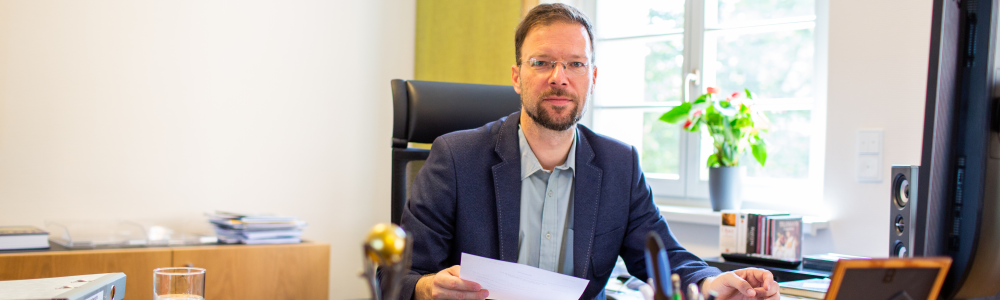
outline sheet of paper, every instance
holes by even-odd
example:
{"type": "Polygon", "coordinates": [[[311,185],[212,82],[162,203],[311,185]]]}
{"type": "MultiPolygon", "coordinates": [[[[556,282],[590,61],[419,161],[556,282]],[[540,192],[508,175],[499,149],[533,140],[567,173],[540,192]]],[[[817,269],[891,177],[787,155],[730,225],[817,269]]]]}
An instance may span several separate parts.
{"type": "Polygon", "coordinates": [[[829,283],[819,283],[805,282],[807,283],[803,283],[803,287],[805,288],[818,289],[816,288],[828,289],[829,287],[829,283]]]}
{"type": "Polygon", "coordinates": [[[533,267],[526,265],[508,262],[462,253],[461,262],[460,278],[478,283],[489,292],[488,298],[504,300],[517,299],[537,299],[542,300],[577,299],[581,296],[588,284],[589,280],[574,277],[533,267]]]}

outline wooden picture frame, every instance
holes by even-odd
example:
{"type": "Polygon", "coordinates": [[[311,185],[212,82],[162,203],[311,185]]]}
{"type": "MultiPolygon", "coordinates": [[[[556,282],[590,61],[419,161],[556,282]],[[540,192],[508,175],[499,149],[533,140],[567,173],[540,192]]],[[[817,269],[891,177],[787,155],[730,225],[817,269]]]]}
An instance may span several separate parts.
{"type": "Polygon", "coordinates": [[[836,264],[829,288],[824,299],[828,300],[849,299],[922,299],[925,294],[927,300],[936,300],[952,262],[951,257],[921,257],[919,258],[859,259],[839,260],[836,264]]]}

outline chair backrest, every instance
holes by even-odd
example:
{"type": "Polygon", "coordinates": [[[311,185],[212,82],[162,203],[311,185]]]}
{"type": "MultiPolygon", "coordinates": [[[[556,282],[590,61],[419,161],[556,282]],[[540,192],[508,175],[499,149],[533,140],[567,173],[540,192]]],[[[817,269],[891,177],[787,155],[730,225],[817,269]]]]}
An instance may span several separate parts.
{"type": "Polygon", "coordinates": [[[426,160],[430,150],[422,149],[408,148],[408,142],[423,143],[432,143],[438,136],[455,131],[476,128],[520,110],[520,97],[510,85],[490,85],[421,81],[409,81],[394,79],[391,83],[393,102],[392,166],[391,219],[393,223],[399,224],[403,206],[408,196],[407,189],[409,182],[407,168],[408,162],[426,160]]]}
{"type": "Polygon", "coordinates": [[[394,109],[393,140],[393,148],[406,148],[406,142],[430,143],[439,136],[454,131],[475,128],[508,115],[520,109],[520,97],[510,85],[491,85],[405,80],[395,79],[391,81],[394,109]]]}

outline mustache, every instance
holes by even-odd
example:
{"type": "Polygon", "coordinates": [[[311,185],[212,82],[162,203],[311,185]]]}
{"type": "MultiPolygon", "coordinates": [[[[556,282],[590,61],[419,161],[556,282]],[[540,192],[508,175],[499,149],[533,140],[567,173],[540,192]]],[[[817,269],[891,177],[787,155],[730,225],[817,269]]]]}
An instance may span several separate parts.
{"type": "Polygon", "coordinates": [[[576,100],[576,97],[573,96],[564,90],[560,89],[549,89],[541,94],[538,98],[543,98],[551,96],[559,96],[571,98],[571,99],[576,100]]]}

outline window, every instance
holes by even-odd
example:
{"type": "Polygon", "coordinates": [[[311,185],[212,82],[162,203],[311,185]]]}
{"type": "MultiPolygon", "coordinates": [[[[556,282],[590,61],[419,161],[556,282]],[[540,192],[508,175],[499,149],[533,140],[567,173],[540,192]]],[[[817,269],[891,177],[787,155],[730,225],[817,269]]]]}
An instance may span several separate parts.
{"type": "Polygon", "coordinates": [[[748,169],[744,182],[744,197],[746,201],[778,205],[792,199],[802,205],[821,197],[825,125],[826,32],[825,27],[825,0],[672,0],[644,1],[592,0],[581,4],[595,23],[596,64],[599,72],[589,123],[594,130],[636,146],[640,153],[642,168],[659,202],[708,199],[706,158],[711,154],[711,140],[698,134],[681,131],[680,126],[657,121],[661,114],[684,101],[692,101],[708,87],[717,87],[725,94],[748,88],[755,96],[756,108],[765,112],[774,125],[765,137],[768,144],[767,167],[760,167],[749,155],[740,161],[748,169]]]}

